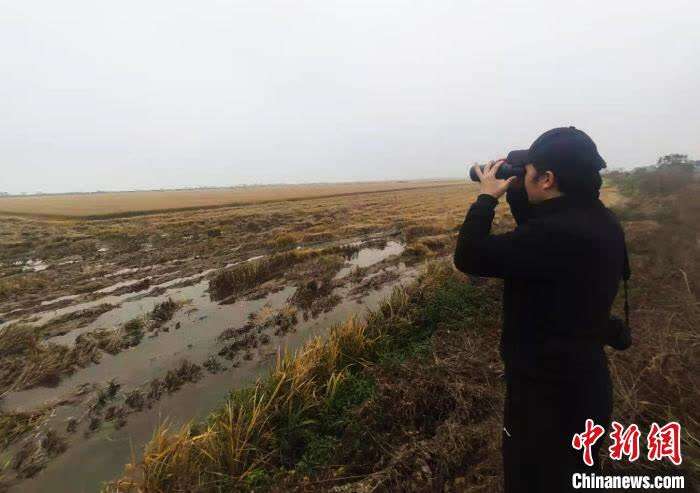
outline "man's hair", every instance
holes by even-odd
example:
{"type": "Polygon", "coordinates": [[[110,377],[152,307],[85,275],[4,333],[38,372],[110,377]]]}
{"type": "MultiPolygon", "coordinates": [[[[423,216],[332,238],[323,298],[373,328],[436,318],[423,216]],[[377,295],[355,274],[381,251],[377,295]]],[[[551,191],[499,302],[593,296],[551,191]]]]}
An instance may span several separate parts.
{"type": "Polygon", "coordinates": [[[556,170],[544,163],[533,163],[532,163],[537,172],[537,177],[549,170],[554,174],[559,191],[566,195],[581,198],[597,198],[602,184],[602,179],[598,170],[591,169],[587,170],[583,170],[573,167],[560,167],[556,170]]]}

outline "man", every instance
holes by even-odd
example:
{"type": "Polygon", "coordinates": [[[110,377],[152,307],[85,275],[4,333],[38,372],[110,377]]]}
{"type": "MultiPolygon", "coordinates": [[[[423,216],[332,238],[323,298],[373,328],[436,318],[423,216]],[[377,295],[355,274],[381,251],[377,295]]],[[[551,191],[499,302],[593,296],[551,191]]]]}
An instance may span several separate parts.
{"type": "Polygon", "coordinates": [[[505,492],[562,492],[571,490],[573,472],[599,472],[598,452],[603,439],[598,440],[593,450],[594,468],[583,464],[583,453],[572,448],[572,435],[584,432],[587,418],[607,430],[612,412],[612,387],[603,345],[609,340],[610,312],[623,271],[627,266],[623,231],[617,219],[598,199],[602,181],[598,171],[606,166],[589,136],[574,127],[552,129],[538,138],[528,150],[511,152],[509,162],[526,168],[524,177],[495,178],[503,160],[475,169],[481,183],[480,195],[470,208],[460,231],[454,258],[455,267],[467,274],[504,279],[503,308],[503,327],[500,350],[505,367],[506,393],[502,439],[505,492]],[[489,233],[499,199],[505,192],[517,226],[514,231],[495,235],[489,233]]]}

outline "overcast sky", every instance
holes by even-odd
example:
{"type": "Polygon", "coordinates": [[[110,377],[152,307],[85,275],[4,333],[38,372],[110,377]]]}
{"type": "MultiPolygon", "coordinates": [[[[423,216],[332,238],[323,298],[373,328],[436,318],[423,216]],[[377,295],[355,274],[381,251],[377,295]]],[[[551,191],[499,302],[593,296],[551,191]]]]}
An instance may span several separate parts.
{"type": "Polygon", "coordinates": [[[509,149],[527,147],[544,129],[573,124],[591,134],[610,167],[628,167],[653,163],[659,155],[678,151],[700,159],[700,4],[697,0],[497,1],[358,2],[123,0],[108,2],[89,0],[0,0],[0,192],[53,192],[160,188],[251,183],[307,182],[465,176],[466,163],[502,157],[509,149]]]}

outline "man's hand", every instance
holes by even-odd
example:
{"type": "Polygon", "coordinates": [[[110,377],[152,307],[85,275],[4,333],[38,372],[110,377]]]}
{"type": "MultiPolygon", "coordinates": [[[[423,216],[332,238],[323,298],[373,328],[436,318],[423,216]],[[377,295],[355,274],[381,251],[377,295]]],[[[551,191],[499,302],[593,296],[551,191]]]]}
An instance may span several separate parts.
{"type": "Polygon", "coordinates": [[[485,166],[483,173],[477,165],[475,168],[475,173],[480,177],[480,194],[487,194],[499,199],[507,190],[510,185],[516,178],[515,175],[504,180],[496,178],[496,174],[501,165],[505,162],[505,158],[494,162],[491,162],[485,166]]]}

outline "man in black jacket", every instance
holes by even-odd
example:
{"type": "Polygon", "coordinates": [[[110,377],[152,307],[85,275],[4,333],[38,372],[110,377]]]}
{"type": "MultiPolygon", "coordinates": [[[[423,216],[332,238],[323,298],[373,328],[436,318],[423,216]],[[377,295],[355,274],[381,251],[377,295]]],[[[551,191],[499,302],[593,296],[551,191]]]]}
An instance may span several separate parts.
{"type": "Polygon", "coordinates": [[[483,171],[476,169],[481,181],[480,195],[470,208],[460,231],[454,258],[455,266],[470,275],[504,278],[503,309],[503,327],[500,350],[505,365],[506,395],[502,440],[505,492],[562,492],[571,490],[573,472],[599,472],[598,451],[603,439],[598,440],[593,450],[594,468],[583,464],[583,454],[572,447],[572,435],[585,431],[586,418],[608,430],[612,409],[612,387],[603,346],[610,337],[608,332],[610,312],[626,262],[623,230],[615,216],[598,198],[601,181],[599,171],[605,164],[592,140],[580,130],[570,127],[550,130],[537,139],[527,151],[517,151],[526,170],[522,178],[497,179],[496,174],[504,161],[488,164],[483,171]],[[497,201],[505,192],[517,226],[514,231],[503,234],[489,234],[497,201]]]}

